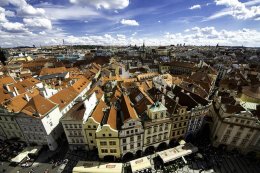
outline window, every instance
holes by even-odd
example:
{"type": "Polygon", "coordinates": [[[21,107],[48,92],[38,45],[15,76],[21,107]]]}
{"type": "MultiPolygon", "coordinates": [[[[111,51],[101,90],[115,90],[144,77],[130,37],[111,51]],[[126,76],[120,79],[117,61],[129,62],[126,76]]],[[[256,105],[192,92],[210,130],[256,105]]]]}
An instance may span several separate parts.
{"type": "Polygon", "coordinates": [[[130,148],[133,149],[134,147],[133,143],[132,145],[131,143],[130,148]]]}
{"type": "Polygon", "coordinates": [[[72,143],[75,143],[75,141],[76,140],[72,139],[72,143]]]}
{"type": "Polygon", "coordinates": [[[138,131],[138,129],[135,129],[136,134],[138,131]]]}
{"type": "Polygon", "coordinates": [[[109,133],[109,137],[111,137],[113,135],[109,133]]]}
{"type": "Polygon", "coordinates": [[[82,138],[81,140],[80,138],[80,143],[84,143],[82,138]]]}
{"type": "Polygon", "coordinates": [[[225,143],[226,143],[229,137],[230,136],[226,135],[224,137],[223,135],[222,142],[225,143]]]}
{"type": "Polygon", "coordinates": [[[151,141],[150,137],[148,138],[147,139],[147,144],[149,144],[151,142],[150,139],[151,141]]]}
{"type": "Polygon", "coordinates": [[[106,149],[101,149],[101,153],[108,153],[108,150],[106,149]]]}
{"type": "Polygon", "coordinates": [[[187,124],[187,122],[184,122],[184,126],[188,125],[187,124]]]}
{"type": "Polygon", "coordinates": [[[123,146],[123,150],[127,150],[127,147],[125,146],[123,146]]]}
{"type": "Polygon", "coordinates": [[[109,145],[116,145],[116,141],[109,141],[109,145]]]}
{"type": "Polygon", "coordinates": [[[177,131],[177,135],[180,135],[180,131],[177,131]]]}
{"type": "Polygon", "coordinates": [[[172,132],[172,136],[175,136],[175,132],[176,131],[172,132]]]}
{"type": "Polygon", "coordinates": [[[77,128],[77,126],[78,125],[74,124],[74,128],[77,128]]]}
{"type": "Polygon", "coordinates": [[[134,130],[131,130],[131,134],[133,134],[134,130]]]}
{"type": "Polygon", "coordinates": [[[94,125],[93,128],[96,128],[96,125],[94,125]]]}
{"type": "Polygon", "coordinates": [[[138,140],[141,140],[141,135],[139,135],[138,138],[138,140]]]}
{"type": "Polygon", "coordinates": [[[246,120],[241,120],[241,123],[244,123],[245,121],[246,120]]]}
{"type": "Polygon", "coordinates": [[[66,130],[68,127],[68,125],[66,123],[65,126],[66,130]]]}
{"type": "Polygon", "coordinates": [[[130,141],[133,142],[134,141],[134,137],[130,137],[130,141]]]}
{"type": "Polygon", "coordinates": [[[137,143],[137,147],[140,147],[142,145],[139,143],[137,143]]]}
{"type": "Polygon", "coordinates": [[[127,134],[129,134],[129,131],[126,131],[127,134]]]}
{"type": "Polygon", "coordinates": [[[105,137],[105,134],[102,134],[103,137],[105,137]]]}
{"type": "Polygon", "coordinates": [[[177,128],[177,124],[174,124],[174,128],[177,128]]]}
{"type": "Polygon", "coordinates": [[[117,150],[115,149],[110,149],[110,153],[117,153],[117,150]]]}
{"type": "Polygon", "coordinates": [[[90,124],[89,126],[88,124],[88,128],[91,128],[90,124]]]}
{"type": "Polygon", "coordinates": [[[89,133],[89,136],[92,136],[92,133],[89,133]]]}
{"type": "Polygon", "coordinates": [[[90,144],[93,144],[93,140],[89,141],[92,143],[90,144]]]}
{"type": "Polygon", "coordinates": [[[126,139],[123,139],[123,143],[126,143],[126,139]]]}
{"type": "Polygon", "coordinates": [[[184,130],[182,130],[182,134],[184,134],[184,130]]]}
{"type": "Polygon", "coordinates": [[[103,146],[107,145],[107,142],[105,141],[100,141],[100,145],[103,146]]]}

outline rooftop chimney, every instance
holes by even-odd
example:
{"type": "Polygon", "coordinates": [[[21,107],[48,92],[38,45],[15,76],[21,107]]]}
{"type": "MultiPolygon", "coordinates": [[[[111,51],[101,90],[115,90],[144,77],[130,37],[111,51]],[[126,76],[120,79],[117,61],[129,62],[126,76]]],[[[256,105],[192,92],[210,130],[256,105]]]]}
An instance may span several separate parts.
{"type": "Polygon", "coordinates": [[[162,100],[161,101],[164,106],[165,106],[165,97],[166,96],[162,95],[162,100]]]}
{"type": "Polygon", "coordinates": [[[24,97],[28,103],[30,100],[30,98],[27,93],[26,95],[25,93],[24,97]]]}

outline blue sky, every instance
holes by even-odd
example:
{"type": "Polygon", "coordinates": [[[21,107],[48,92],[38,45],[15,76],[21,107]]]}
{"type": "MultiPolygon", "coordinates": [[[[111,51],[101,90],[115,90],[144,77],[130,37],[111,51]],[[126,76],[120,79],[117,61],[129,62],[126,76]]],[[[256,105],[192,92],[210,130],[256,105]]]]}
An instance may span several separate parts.
{"type": "Polygon", "coordinates": [[[165,45],[183,43],[194,45],[215,45],[218,43],[224,45],[260,46],[260,0],[153,0],[43,0],[0,0],[0,46],[7,47],[25,45],[53,45],[62,44],[62,39],[67,44],[84,44],[117,45],[141,44],[144,42],[148,45],[165,45]]]}

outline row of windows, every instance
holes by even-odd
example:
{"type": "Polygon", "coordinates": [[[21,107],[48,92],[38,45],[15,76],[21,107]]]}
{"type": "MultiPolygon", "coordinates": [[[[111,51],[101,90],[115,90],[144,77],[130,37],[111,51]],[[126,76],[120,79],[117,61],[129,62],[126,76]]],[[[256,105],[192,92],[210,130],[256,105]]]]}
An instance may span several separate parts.
{"type": "MultiPolygon", "coordinates": [[[[130,142],[134,142],[134,136],[133,136],[131,137],[130,138],[130,142]]],[[[141,140],[141,135],[138,135],[137,138],[137,140],[141,140]]],[[[125,142],[126,144],[126,138],[125,138],[122,140],[124,144],[125,142]]]]}
{"type": "Polygon", "coordinates": [[[243,119],[240,119],[236,118],[235,121],[236,123],[240,123],[249,125],[250,123],[250,121],[248,119],[247,121],[243,119]],[[239,120],[240,120],[240,121],[239,122],[239,120]]]}
{"type": "Polygon", "coordinates": [[[9,121],[9,119],[12,121],[14,121],[14,118],[12,116],[11,118],[5,117],[1,117],[0,115],[0,120],[9,121]]]}
{"type": "Polygon", "coordinates": [[[82,139],[76,139],[78,138],[74,139],[72,137],[71,142],[72,143],[84,143],[84,140],[82,139]]]}
{"type": "Polygon", "coordinates": [[[36,137],[37,136],[31,135],[27,135],[27,138],[30,140],[42,140],[42,137],[40,135],[36,137]]]}
{"type": "Polygon", "coordinates": [[[82,132],[80,131],[69,131],[69,135],[72,136],[82,136],[82,132]]]}
{"type": "MultiPolygon", "coordinates": [[[[106,146],[107,145],[107,141],[100,141],[100,146],[106,146]]],[[[109,141],[109,145],[113,145],[112,146],[116,145],[116,141],[109,141]]]]}
{"type": "MultiPolygon", "coordinates": [[[[236,145],[238,141],[240,138],[235,136],[235,138],[234,136],[231,142],[232,145],[236,145]]],[[[224,135],[222,139],[222,143],[227,143],[228,140],[230,136],[228,135],[224,135]]],[[[247,137],[241,141],[240,145],[243,146],[248,142],[248,138],[247,137]]]]}
{"type": "MultiPolygon", "coordinates": [[[[234,127],[233,123],[232,125],[231,123],[229,126],[230,129],[233,129],[234,127]]],[[[245,127],[240,126],[239,129],[240,130],[244,130],[245,127]]],[[[254,132],[252,131],[255,129],[251,128],[249,130],[250,132],[254,132]]]]}
{"type": "Polygon", "coordinates": [[[172,132],[172,136],[178,135],[176,136],[181,135],[183,135],[185,132],[184,128],[183,130],[179,131],[181,130],[175,131],[172,132]]]}
{"type": "MultiPolygon", "coordinates": [[[[181,121],[184,120],[184,117],[181,116],[180,118],[176,118],[173,120],[177,121],[181,121]]],[[[188,120],[188,118],[190,117],[186,116],[185,119],[188,120]]]]}
{"type": "MultiPolygon", "coordinates": [[[[108,149],[101,149],[101,153],[108,153],[108,149]]],[[[117,153],[117,150],[115,149],[110,149],[110,153],[117,153]]]]}
{"type": "Polygon", "coordinates": [[[147,144],[151,144],[149,143],[160,141],[167,138],[167,133],[163,134],[165,135],[161,134],[157,135],[159,136],[148,137],[147,140],[147,144]]]}
{"type": "Polygon", "coordinates": [[[178,123],[180,124],[175,123],[174,126],[174,128],[178,128],[179,127],[180,128],[187,125],[187,122],[182,122],[184,123],[178,123]]]}
{"type": "Polygon", "coordinates": [[[96,129],[97,128],[96,125],[90,126],[92,125],[88,125],[88,129],[92,129],[90,128],[96,129]]]}
{"type": "Polygon", "coordinates": [[[65,124],[64,127],[65,125],[65,129],[77,129],[77,128],[81,129],[82,127],[82,125],[80,124],[65,124]]]}
{"type": "Polygon", "coordinates": [[[5,132],[7,136],[20,137],[22,136],[22,133],[18,132],[17,134],[14,132],[7,131],[5,132]]]}
{"type": "MultiPolygon", "coordinates": [[[[134,144],[131,144],[130,147],[130,149],[134,149],[134,144]]],[[[123,146],[123,149],[124,151],[127,150],[127,146],[123,146]]],[[[137,147],[140,147],[141,145],[141,143],[137,143],[137,147]]]]}
{"type": "MultiPolygon", "coordinates": [[[[166,130],[168,130],[168,124],[165,124],[165,126],[163,129],[163,125],[155,126],[154,125],[153,132],[154,133],[155,133],[159,131],[160,132],[166,130]]],[[[151,128],[147,130],[147,134],[151,134],[152,132],[151,128]]]]}
{"type": "Polygon", "coordinates": [[[130,130],[127,130],[126,133],[128,136],[129,134],[133,134],[135,133],[133,132],[138,133],[138,129],[134,129],[130,130]]]}
{"type": "Polygon", "coordinates": [[[13,128],[11,124],[3,124],[5,123],[2,124],[3,128],[13,129],[18,129],[18,128],[17,124],[13,124],[14,126],[14,128],[13,128]]]}

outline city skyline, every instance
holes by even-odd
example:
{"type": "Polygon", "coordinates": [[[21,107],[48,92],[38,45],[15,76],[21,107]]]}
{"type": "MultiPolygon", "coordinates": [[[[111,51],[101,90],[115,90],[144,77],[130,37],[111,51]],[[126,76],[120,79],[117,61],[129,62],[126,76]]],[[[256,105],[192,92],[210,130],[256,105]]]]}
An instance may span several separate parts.
{"type": "Polygon", "coordinates": [[[216,45],[260,47],[260,0],[249,1],[243,0],[201,0],[197,1],[193,0],[188,2],[180,0],[175,1],[163,0],[159,3],[155,0],[115,0],[111,1],[99,0],[60,0],[56,1],[52,0],[43,1],[35,0],[0,0],[0,31],[1,47],[53,45],[62,45],[64,40],[65,44],[115,45],[143,44],[144,41],[146,45],[163,45],[178,44],[201,45],[216,45]]]}

